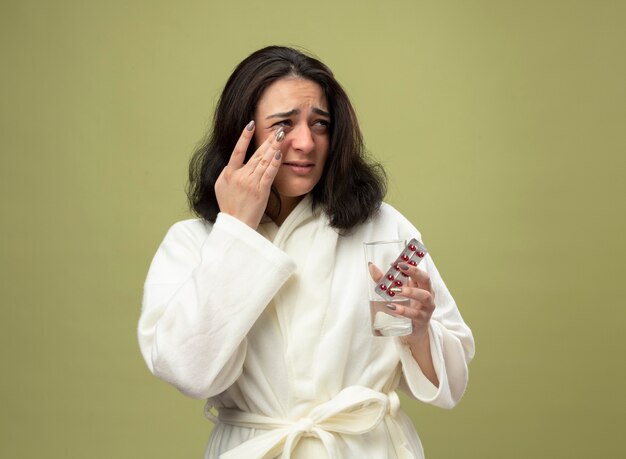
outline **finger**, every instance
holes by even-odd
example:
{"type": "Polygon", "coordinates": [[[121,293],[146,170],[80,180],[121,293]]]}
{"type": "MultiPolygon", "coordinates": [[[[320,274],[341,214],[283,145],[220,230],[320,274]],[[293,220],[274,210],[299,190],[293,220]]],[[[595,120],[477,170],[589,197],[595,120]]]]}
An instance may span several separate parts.
{"type": "Polygon", "coordinates": [[[434,295],[434,293],[432,289],[432,285],[430,277],[428,273],[420,269],[415,266],[409,265],[405,263],[400,263],[398,266],[403,273],[408,274],[410,278],[414,285],[429,292],[434,295]]]}
{"type": "Polygon", "coordinates": [[[392,303],[388,305],[390,310],[393,305],[393,314],[396,315],[405,317],[415,321],[420,320],[428,320],[432,314],[430,310],[424,307],[420,304],[416,306],[407,306],[401,305],[397,303],[392,303]]]}
{"type": "MultiPolygon", "coordinates": [[[[274,135],[270,135],[259,149],[255,152],[255,156],[259,150],[263,151],[258,162],[250,163],[249,161],[250,167],[254,167],[251,173],[259,178],[259,180],[263,177],[270,166],[277,167],[276,161],[280,161],[282,157],[280,150],[281,144],[285,136],[283,129],[279,128],[274,135]]],[[[277,174],[277,169],[271,179],[277,174]]]]}
{"type": "Polygon", "coordinates": [[[261,189],[269,189],[273,183],[274,179],[278,172],[282,163],[282,155],[280,150],[275,150],[273,159],[270,162],[268,166],[261,177],[260,181],[260,185],[261,189]]]}
{"type": "Polygon", "coordinates": [[[386,306],[393,310],[394,314],[401,315],[405,317],[424,322],[430,320],[436,307],[432,295],[424,290],[415,288],[409,288],[405,287],[408,291],[403,291],[401,295],[411,299],[410,305],[406,305],[395,303],[386,306]]]}
{"type": "Polygon", "coordinates": [[[385,274],[378,267],[371,262],[368,262],[368,270],[373,281],[377,283],[383,276],[385,274]]]}
{"type": "Polygon", "coordinates": [[[229,160],[228,165],[232,167],[238,168],[242,166],[245,159],[245,156],[251,140],[252,140],[254,134],[255,126],[254,119],[248,123],[244,129],[237,142],[229,160]]]}
{"type": "MultiPolygon", "coordinates": [[[[280,128],[273,132],[273,135],[269,135],[245,163],[244,167],[249,175],[254,174],[260,162],[266,157],[266,162],[264,162],[262,170],[257,173],[262,173],[271,161],[271,156],[276,153],[276,147],[270,155],[270,151],[272,148],[273,142],[276,137],[283,129],[281,126],[280,128]]],[[[284,137],[284,133],[280,135],[284,137]]]]}
{"type": "Polygon", "coordinates": [[[403,286],[398,294],[400,296],[414,300],[419,303],[426,306],[428,308],[434,308],[434,297],[432,293],[424,289],[416,287],[403,286]]]}

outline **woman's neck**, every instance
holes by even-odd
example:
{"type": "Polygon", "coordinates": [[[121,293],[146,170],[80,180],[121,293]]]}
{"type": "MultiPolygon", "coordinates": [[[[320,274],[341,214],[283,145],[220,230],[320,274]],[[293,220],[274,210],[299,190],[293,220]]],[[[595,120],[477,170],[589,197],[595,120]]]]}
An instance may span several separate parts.
{"type": "Polygon", "coordinates": [[[277,217],[273,219],[277,226],[281,226],[282,224],[290,214],[304,197],[305,196],[290,197],[286,197],[280,196],[281,201],[280,210],[277,217]]]}

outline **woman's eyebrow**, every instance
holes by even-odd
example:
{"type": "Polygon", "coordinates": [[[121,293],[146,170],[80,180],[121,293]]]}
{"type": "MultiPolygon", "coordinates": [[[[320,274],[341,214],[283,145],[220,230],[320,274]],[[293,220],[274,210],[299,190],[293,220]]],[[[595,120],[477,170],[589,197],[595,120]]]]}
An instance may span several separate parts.
{"type": "MultiPolygon", "coordinates": [[[[287,112],[281,112],[270,115],[266,117],[266,119],[277,118],[284,118],[300,114],[300,109],[293,109],[287,112]]],[[[330,113],[320,108],[315,107],[311,109],[313,113],[324,116],[330,118],[330,113]]]]}
{"type": "Polygon", "coordinates": [[[267,119],[276,118],[280,118],[289,117],[300,113],[300,109],[293,109],[293,110],[286,112],[281,112],[270,115],[265,118],[267,119]]]}
{"type": "Polygon", "coordinates": [[[330,118],[330,113],[320,108],[315,107],[312,109],[313,113],[314,113],[330,118]]]}

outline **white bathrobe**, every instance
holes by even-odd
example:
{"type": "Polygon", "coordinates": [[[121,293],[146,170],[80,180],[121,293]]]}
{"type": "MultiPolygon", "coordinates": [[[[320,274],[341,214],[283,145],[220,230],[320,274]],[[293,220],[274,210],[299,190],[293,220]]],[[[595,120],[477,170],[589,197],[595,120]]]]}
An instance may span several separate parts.
{"type": "Polygon", "coordinates": [[[322,212],[312,210],[310,198],[304,198],[279,228],[272,222],[262,223],[257,232],[229,215],[220,213],[214,225],[198,219],[179,222],[171,228],[155,255],[147,277],[138,334],[141,351],[151,371],[192,398],[207,399],[207,416],[216,422],[207,447],[205,458],[245,459],[282,457],[303,458],[423,458],[423,449],[410,419],[400,410],[396,389],[400,387],[417,400],[450,409],[460,400],[468,381],[468,364],[474,353],[474,341],[429,254],[420,265],[431,277],[436,304],[429,331],[432,356],[439,381],[438,389],[429,382],[400,338],[374,337],[371,332],[363,241],[419,238],[419,232],[392,207],[384,203],[376,216],[346,236],[337,235],[322,212]]]}

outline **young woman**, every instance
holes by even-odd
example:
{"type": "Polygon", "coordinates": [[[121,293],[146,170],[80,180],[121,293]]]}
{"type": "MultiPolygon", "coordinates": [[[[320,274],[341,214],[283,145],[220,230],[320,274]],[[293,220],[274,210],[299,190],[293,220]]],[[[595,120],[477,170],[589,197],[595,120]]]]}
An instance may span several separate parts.
{"type": "Polygon", "coordinates": [[[421,443],[410,420],[400,409],[396,391],[399,387],[418,400],[450,409],[459,401],[467,385],[468,365],[474,354],[474,341],[429,254],[419,266],[402,265],[411,282],[398,293],[410,300],[407,307],[398,306],[394,313],[412,319],[413,333],[402,338],[376,337],[371,334],[363,251],[363,241],[421,238],[414,226],[383,200],[386,180],[380,166],[365,160],[361,134],[351,102],[329,69],[321,62],[294,49],[274,46],[258,50],[240,63],[228,80],[217,107],[209,139],[190,161],[189,203],[200,218],[176,223],[165,237],[154,258],[146,281],[139,333],[140,348],[151,372],[193,398],[207,399],[207,416],[215,422],[205,458],[423,458],[421,443]],[[215,407],[218,417],[208,410],[215,407]]]}

